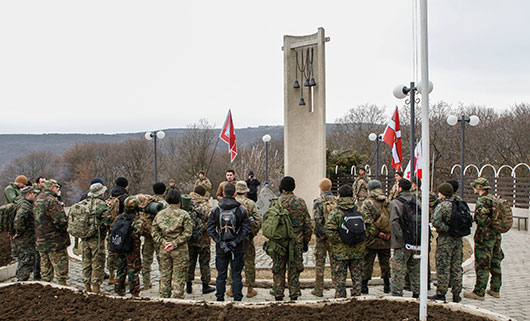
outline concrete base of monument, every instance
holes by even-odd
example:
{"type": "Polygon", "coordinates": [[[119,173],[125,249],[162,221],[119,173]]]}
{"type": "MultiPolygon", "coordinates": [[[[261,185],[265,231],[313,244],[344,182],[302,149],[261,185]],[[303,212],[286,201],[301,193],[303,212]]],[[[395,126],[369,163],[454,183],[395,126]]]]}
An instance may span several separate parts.
{"type": "Polygon", "coordinates": [[[11,278],[15,277],[17,265],[17,263],[16,262],[6,266],[0,267],[0,282],[11,279],[11,278]]]}

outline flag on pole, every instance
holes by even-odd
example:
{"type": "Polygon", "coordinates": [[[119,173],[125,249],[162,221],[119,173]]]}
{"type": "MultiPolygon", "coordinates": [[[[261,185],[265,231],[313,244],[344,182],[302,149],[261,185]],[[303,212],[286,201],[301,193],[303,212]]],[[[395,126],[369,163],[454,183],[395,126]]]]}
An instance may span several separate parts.
{"type": "Polygon", "coordinates": [[[237,155],[237,151],[235,131],[233,124],[231,111],[229,108],[229,111],[225,120],[223,127],[219,136],[219,138],[223,141],[228,144],[229,148],[229,152],[231,157],[231,161],[232,163],[237,155]]]}
{"type": "MultiPolygon", "coordinates": [[[[421,179],[422,179],[422,156],[421,143],[421,139],[416,146],[414,152],[414,157],[416,166],[415,167],[414,175],[421,179]]],[[[404,178],[409,179],[410,181],[411,175],[411,163],[409,160],[409,162],[404,173],[404,178]]]]}
{"type": "Polygon", "coordinates": [[[401,166],[402,158],[402,145],[400,125],[399,118],[398,109],[397,105],[394,113],[383,134],[383,141],[389,145],[392,149],[392,161],[391,166],[398,171],[401,166]]]}

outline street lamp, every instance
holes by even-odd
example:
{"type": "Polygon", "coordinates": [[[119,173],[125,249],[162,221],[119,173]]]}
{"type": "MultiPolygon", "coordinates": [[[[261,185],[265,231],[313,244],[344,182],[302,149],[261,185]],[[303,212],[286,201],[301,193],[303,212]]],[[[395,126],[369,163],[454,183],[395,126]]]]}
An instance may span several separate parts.
{"type": "Polygon", "coordinates": [[[461,167],[460,190],[460,196],[463,200],[464,194],[464,170],[465,160],[464,156],[465,151],[464,147],[465,143],[465,123],[468,122],[472,126],[476,126],[480,122],[479,118],[475,115],[468,117],[462,114],[460,118],[457,118],[457,116],[452,115],[447,118],[447,123],[451,126],[455,126],[459,122],[461,122],[461,167]]]}
{"type": "Polygon", "coordinates": [[[165,132],[160,130],[161,131],[149,131],[145,133],[145,138],[148,140],[153,140],[154,146],[154,182],[157,183],[157,139],[163,139],[165,136],[165,132]]]}
{"type": "Polygon", "coordinates": [[[265,183],[268,183],[268,143],[270,142],[271,138],[272,137],[268,134],[267,134],[262,137],[262,140],[265,144],[265,183]]]}
{"type": "MultiPolygon", "coordinates": [[[[378,135],[374,133],[370,133],[368,137],[370,141],[376,141],[377,139],[375,156],[376,158],[376,180],[379,180],[379,146],[383,136],[380,134],[378,135]]],[[[370,165],[371,167],[371,163],[370,161],[370,165]]]]}
{"type": "MultiPolygon", "coordinates": [[[[416,91],[422,95],[422,85],[420,82],[417,87],[416,87],[414,82],[410,82],[410,87],[406,87],[405,85],[399,85],[394,88],[393,93],[396,98],[401,99],[405,98],[410,95],[410,98],[405,101],[405,104],[410,104],[411,108],[410,115],[410,155],[411,169],[411,173],[415,173],[415,160],[414,156],[415,142],[415,104],[420,102],[418,97],[418,99],[415,97],[416,91]]],[[[427,89],[429,94],[433,91],[433,83],[430,81],[427,89]]]]}

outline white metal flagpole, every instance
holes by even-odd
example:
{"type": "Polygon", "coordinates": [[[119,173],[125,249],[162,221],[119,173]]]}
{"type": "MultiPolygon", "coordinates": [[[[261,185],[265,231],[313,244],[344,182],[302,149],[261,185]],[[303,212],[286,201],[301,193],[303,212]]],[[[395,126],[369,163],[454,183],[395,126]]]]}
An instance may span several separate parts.
{"type": "Polygon", "coordinates": [[[421,247],[420,282],[420,304],[419,317],[421,321],[427,321],[427,304],[428,262],[429,257],[428,253],[429,231],[429,204],[430,154],[429,149],[430,145],[429,126],[429,94],[428,90],[429,84],[428,55],[428,35],[427,0],[420,0],[420,41],[421,49],[420,53],[421,57],[421,77],[422,97],[421,101],[422,121],[422,132],[421,136],[423,141],[422,148],[423,159],[422,160],[422,175],[423,181],[421,185],[422,195],[423,195],[421,204],[422,220],[421,247]]]}

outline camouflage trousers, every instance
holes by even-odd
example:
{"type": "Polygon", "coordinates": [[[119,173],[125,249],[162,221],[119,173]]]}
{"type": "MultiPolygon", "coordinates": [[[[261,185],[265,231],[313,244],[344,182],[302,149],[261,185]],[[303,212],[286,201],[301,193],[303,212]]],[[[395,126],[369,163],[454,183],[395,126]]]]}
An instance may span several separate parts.
{"type": "Polygon", "coordinates": [[[288,255],[284,256],[275,256],[273,259],[272,271],[273,275],[273,293],[276,298],[283,297],[285,288],[285,275],[287,271],[289,291],[289,296],[292,298],[298,298],[301,294],[299,279],[299,274],[304,271],[302,252],[302,248],[296,244],[294,248],[294,261],[289,261],[288,255]]]}
{"type": "Polygon", "coordinates": [[[69,259],[66,248],[62,250],[56,251],[52,250],[44,252],[45,251],[39,251],[41,258],[41,280],[47,282],[51,282],[54,276],[54,271],[57,281],[66,281],[68,277],[69,259]]]}
{"type": "Polygon", "coordinates": [[[188,268],[187,273],[187,281],[192,282],[194,278],[196,264],[198,259],[199,263],[201,276],[201,280],[203,284],[207,284],[210,282],[211,278],[210,264],[211,254],[210,247],[206,247],[194,246],[188,244],[189,256],[188,268]]]}
{"type": "MultiPolygon", "coordinates": [[[[255,285],[256,274],[255,267],[255,258],[256,252],[254,243],[253,239],[248,239],[248,237],[245,241],[244,265],[245,282],[245,286],[250,287],[254,287],[255,285]]],[[[232,272],[230,267],[229,277],[226,282],[230,285],[232,284],[232,272]]]]}
{"type": "Polygon", "coordinates": [[[107,264],[107,268],[109,272],[115,271],[117,266],[116,258],[117,254],[110,251],[110,231],[107,235],[106,242],[106,246],[108,254],[106,264],[107,264]]]}
{"type": "Polygon", "coordinates": [[[338,260],[334,262],[333,268],[335,272],[336,279],[335,294],[335,298],[346,298],[346,281],[349,269],[352,282],[353,286],[351,290],[351,296],[357,296],[361,295],[361,277],[363,265],[363,259],[352,259],[348,260],[338,260]]]}
{"type": "Polygon", "coordinates": [[[17,281],[27,281],[34,269],[35,259],[35,247],[34,243],[30,244],[15,242],[17,243],[16,248],[17,266],[16,275],[17,281]]]}
{"type": "Polygon", "coordinates": [[[329,241],[321,239],[317,237],[316,241],[316,245],[314,250],[315,266],[315,284],[314,289],[317,294],[322,294],[324,287],[324,277],[326,256],[328,256],[330,261],[332,281],[335,287],[336,281],[334,266],[334,261],[330,253],[329,241]]]}
{"type": "Polygon", "coordinates": [[[81,240],[82,250],[82,269],[83,267],[82,279],[85,284],[89,284],[100,285],[103,281],[104,276],[105,260],[105,243],[103,238],[98,238],[98,236],[97,236],[81,240]]]}
{"type": "Polygon", "coordinates": [[[475,242],[475,248],[474,250],[475,260],[476,282],[475,287],[473,292],[477,295],[484,296],[490,273],[491,275],[490,288],[492,291],[499,292],[502,284],[501,262],[504,258],[504,254],[501,248],[501,237],[499,233],[495,239],[488,240],[481,242],[475,242]]]}
{"type": "Polygon", "coordinates": [[[166,251],[162,246],[160,249],[160,256],[161,282],[160,293],[162,298],[170,298],[173,291],[173,298],[184,299],[184,289],[186,278],[186,274],[188,266],[188,248],[186,244],[171,251],[166,251]]]}
{"type": "Polygon", "coordinates": [[[144,242],[142,248],[142,278],[144,287],[149,287],[151,284],[151,268],[154,258],[154,254],[156,250],[157,260],[160,266],[160,247],[156,244],[151,236],[144,236],[144,242]]]}
{"type": "Polygon", "coordinates": [[[405,280],[405,276],[408,272],[413,293],[419,294],[419,284],[420,262],[420,258],[414,258],[415,251],[410,251],[404,248],[394,249],[394,254],[392,262],[392,271],[391,292],[393,296],[402,296],[405,280]]]}
{"type": "Polygon", "coordinates": [[[462,277],[463,271],[462,267],[463,253],[463,243],[461,237],[452,237],[448,235],[440,235],[437,237],[436,260],[437,282],[437,288],[436,293],[439,295],[446,295],[449,286],[451,287],[453,296],[459,296],[462,290],[462,277]]]}
{"type": "Polygon", "coordinates": [[[140,247],[135,247],[130,253],[112,253],[113,260],[116,264],[116,280],[114,289],[117,294],[122,296],[125,295],[125,283],[126,277],[128,280],[129,290],[131,294],[136,295],[140,293],[139,277],[139,273],[141,270],[141,262],[140,247]]]}
{"type": "Polygon", "coordinates": [[[367,281],[372,278],[374,262],[376,257],[377,256],[381,272],[381,279],[388,279],[391,277],[390,266],[391,249],[369,249],[367,248],[365,252],[363,267],[362,280],[367,281]]]}

